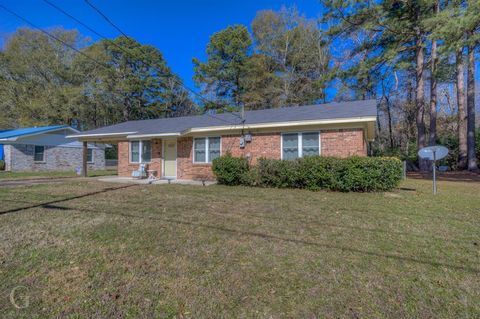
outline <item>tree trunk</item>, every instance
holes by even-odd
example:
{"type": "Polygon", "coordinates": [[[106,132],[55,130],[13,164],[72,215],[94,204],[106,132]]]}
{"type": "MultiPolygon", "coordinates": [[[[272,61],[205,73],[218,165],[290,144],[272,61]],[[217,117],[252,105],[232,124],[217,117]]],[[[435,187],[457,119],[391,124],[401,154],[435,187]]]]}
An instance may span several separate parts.
{"type": "MultiPolygon", "coordinates": [[[[438,61],[437,56],[437,42],[435,39],[432,41],[431,52],[431,75],[430,98],[430,110],[429,141],[429,145],[435,145],[437,137],[437,128],[436,130],[437,122],[437,77],[436,70],[438,61]]],[[[436,0],[434,8],[435,14],[438,14],[440,9],[439,6],[439,0],[436,0]]]]}
{"type": "Polygon", "coordinates": [[[458,118],[458,131],[459,149],[458,168],[463,169],[467,168],[467,125],[466,121],[465,100],[464,68],[463,57],[463,49],[458,49],[456,53],[456,86],[457,96],[458,118]]]}
{"type": "Polygon", "coordinates": [[[430,110],[429,141],[429,145],[435,145],[437,136],[436,132],[437,112],[437,81],[436,76],[437,54],[437,43],[435,39],[432,43],[431,54],[431,75],[430,98],[430,110]]]}
{"type": "Polygon", "coordinates": [[[389,99],[387,97],[387,102],[386,104],[388,119],[389,136],[390,146],[392,150],[394,146],[393,132],[392,127],[392,119],[390,103],[389,99]]]}
{"type": "MultiPolygon", "coordinates": [[[[393,134],[392,123],[391,104],[389,97],[385,92],[386,91],[384,82],[383,78],[381,82],[382,86],[382,93],[385,100],[385,104],[387,113],[388,124],[389,136],[389,140],[390,148],[393,149],[394,145],[393,134]]],[[[380,130],[380,121],[378,121],[379,127],[379,132],[380,130]]]]}
{"type": "Polygon", "coordinates": [[[478,169],[476,157],[475,142],[475,51],[475,45],[471,43],[468,47],[468,56],[467,79],[467,146],[468,166],[468,170],[476,170],[478,169]]]}
{"type": "MultiPolygon", "coordinates": [[[[417,141],[417,146],[418,150],[425,147],[425,131],[424,114],[425,110],[424,99],[424,79],[423,75],[424,69],[424,54],[425,54],[422,37],[422,36],[418,34],[416,42],[416,51],[415,55],[416,61],[416,98],[415,102],[416,110],[417,141]]],[[[419,158],[419,162],[420,170],[424,171],[428,170],[428,162],[425,160],[419,158]]]]}

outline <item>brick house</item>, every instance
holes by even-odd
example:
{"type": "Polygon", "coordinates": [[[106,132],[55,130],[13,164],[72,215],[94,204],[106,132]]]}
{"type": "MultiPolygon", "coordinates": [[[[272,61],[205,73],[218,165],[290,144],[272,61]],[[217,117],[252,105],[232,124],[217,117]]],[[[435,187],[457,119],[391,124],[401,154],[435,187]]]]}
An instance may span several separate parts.
{"type": "MultiPolygon", "coordinates": [[[[71,127],[63,125],[64,126],[48,126],[42,127],[20,128],[0,131],[0,160],[3,160],[5,164],[5,170],[14,172],[25,171],[59,171],[74,170],[82,165],[82,144],[78,141],[65,138],[69,134],[80,132],[71,127]]],[[[87,153],[87,162],[89,169],[105,169],[105,154],[103,145],[88,144],[87,153]]]]}
{"type": "Polygon", "coordinates": [[[235,156],[247,157],[253,165],[261,157],[287,160],[310,155],[346,157],[352,155],[367,156],[367,142],[374,140],[377,111],[375,100],[368,100],[317,105],[287,107],[283,108],[247,111],[242,118],[239,113],[227,113],[134,121],[130,121],[69,136],[87,142],[118,143],[118,174],[125,177],[132,176],[132,172],[138,170],[140,163],[145,163],[148,170],[160,178],[187,179],[214,178],[211,168],[211,163],[214,158],[229,153],[235,156]]]}

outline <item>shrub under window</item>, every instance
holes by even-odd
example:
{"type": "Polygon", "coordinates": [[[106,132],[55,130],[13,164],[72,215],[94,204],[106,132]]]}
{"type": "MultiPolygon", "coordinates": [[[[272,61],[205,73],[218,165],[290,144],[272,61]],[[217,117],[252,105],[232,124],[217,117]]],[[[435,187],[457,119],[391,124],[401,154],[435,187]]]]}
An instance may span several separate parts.
{"type": "Polygon", "coordinates": [[[300,188],[313,190],[326,189],[346,192],[351,191],[367,192],[372,191],[387,191],[397,187],[401,180],[402,168],[401,161],[396,158],[374,157],[356,157],[344,158],[309,156],[288,161],[284,160],[259,159],[255,167],[242,166],[245,159],[241,159],[223,156],[216,160],[213,169],[219,183],[229,185],[242,185],[284,188],[300,188]]]}

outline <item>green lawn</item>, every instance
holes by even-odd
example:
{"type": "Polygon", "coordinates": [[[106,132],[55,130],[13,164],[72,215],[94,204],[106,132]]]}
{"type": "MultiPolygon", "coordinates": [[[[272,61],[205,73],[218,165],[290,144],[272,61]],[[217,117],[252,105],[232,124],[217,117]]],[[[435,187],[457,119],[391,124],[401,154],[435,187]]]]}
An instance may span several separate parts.
{"type": "Polygon", "coordinates": [[[190,318],[399,318],[480,318],[480,183],[440,182],[438,194],[434,199],[429,181],[409,180],[393,193],[343,193],[214,186],[206,187],[174,185],[124,185],[72,180],[64,183],[0,189],[0,280],[2,317],[133,318],[139,317],[190,318]],[[10,302],[11,294],[20,307],[28,300],[28,308],[16,309],[10,302]]]}
{"type": "MultiPolygon", "coordinates": [[[[50,178],[71,177],[77,177],[76,173],[73,171],[60,171],[38,172],[12,172],[0,171],[0,181],[3,179],[19,179],[42,178],[50,178]]],[[[94,177],[112,175],[117,175],[117,170],[90,170],[87,172],[89,177],[94,177]]]]}

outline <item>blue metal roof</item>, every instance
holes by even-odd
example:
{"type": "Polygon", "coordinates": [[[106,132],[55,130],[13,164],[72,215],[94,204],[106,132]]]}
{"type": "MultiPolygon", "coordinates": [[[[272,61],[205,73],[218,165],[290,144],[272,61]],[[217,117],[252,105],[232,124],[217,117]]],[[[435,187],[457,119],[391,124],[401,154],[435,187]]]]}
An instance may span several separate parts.
{"type": "Polygon", "coordinates": [[[22,128],[7,130],[0,131],[0,139],[4,139],[13,138],[21,136],[40,133],[57,130],[62,128],[66,128],[70,126],[67,125],[59,125],[55,126],[34,127],[28,128],[22,128]]]}

